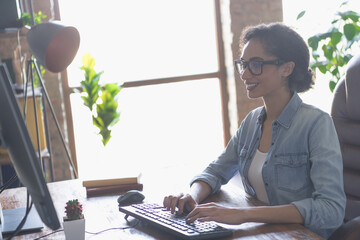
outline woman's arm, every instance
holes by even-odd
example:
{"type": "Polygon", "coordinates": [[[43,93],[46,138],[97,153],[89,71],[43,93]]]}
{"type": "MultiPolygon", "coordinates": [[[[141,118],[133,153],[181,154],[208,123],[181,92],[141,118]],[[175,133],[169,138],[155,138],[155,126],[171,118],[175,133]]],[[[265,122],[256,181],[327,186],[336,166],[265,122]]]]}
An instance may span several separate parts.
{"type": "Polygon", "coordinates": [[[215,221],[228,224],[241,224],[247,222],[279,223],[296,223],[303,224],[304,220],[302,216],[295,206],[291,204],[286,205],[272,206],[251,207],[243,208],[234,208],[224,207],[218,204],[214,203],[210,203],[206,204],[198,205],[193,211],[188,214],[187,221],[189,223],[196,221],[194,220],[205,221],[215,221]]]}
{"type": "Polygon", "coordinates": [[[298,210],[294,205],[290,204],[286,205],[270,206],[254,207],[253,207],[247,210],[246,218],[246,222],[254,222],[275,223],[296,223],[303,224],[304,220],[302,216],[298,210]]]}
{"type": "Polygon", "coordinates": [[[212,190],[210,186],[206,183],[202,181],[195,181],[192,185],[191,187],[190,194],[197,203],[201,203],[203,201],[211,194],[212,190]]]}
{"type": "Polygon", "coordinates": [[[343,223],[344,215],[345,211],[346,199],[343,187],[343,169],[341,151],[336,131],[332,120],[330,116],[326,114],[322,114],[317,120],[312,128],[309,138],[310,156],[311,167],[310,172],[310,176],[314,189],[311,199],[309,198],[292,202],[297,208],[303,217],[305,222],[304,225],[314,231],[318,229],[335,229],[343,223]]]}

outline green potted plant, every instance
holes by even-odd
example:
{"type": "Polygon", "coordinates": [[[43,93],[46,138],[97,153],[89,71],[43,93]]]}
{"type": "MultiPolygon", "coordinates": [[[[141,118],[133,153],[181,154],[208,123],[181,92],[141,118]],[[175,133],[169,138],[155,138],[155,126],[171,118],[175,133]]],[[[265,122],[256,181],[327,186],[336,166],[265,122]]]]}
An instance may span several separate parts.
{"type": "Polygon", "coordinates": [[[93,125],[99,129],[99,133],[102,137],[102,142],[104,146],[107,144],[111,137],[111,129],[120,119],[120,113],[118,110],[118,93],[121,91],[122,87],[114,83],[105,84],[104,86],[100,85],[100,78],[104,71],[96,72],[94,68],[95,66],[95,60],[92,56],[88,53],[83,56],[83,65],[80,69],[84,71],[84,75],[85,79],[81,81],[82,95],[81,97],[85,106],[88,107],[92,114],[93,125]]]}
{"type": "MultiPolygon", "coordinates": [[[[23,26],[27,26],[25,25],[31,26],[33,25],[32,20],[31,14],[25,12],[21,14],[21,18],[20,19],[22,23],[23,26]]],[[[46,15],[41,11],[37,12],[39,13],[34,13],[34,20],[35,24],[39,24],[43,22],[41,21],[44,19],[46,19],[47,15],[46,15]]]]}
{"type": "Polygon", "coordinates": [[[82,204],[77,200],[79,199],[73,199],[75,200],[70,200],[66,202],[65,209],[66,216],[62,219],[64,219],[63,225],[65,234],[67,240],[81,240],[85,239],[85,217],[84,219],[82,204]]]}
{"type": "MultiPolygon", "coordinates": [[[[331,27],[329,30],[313,35],[308,39],[308,43],[311,49],[311,53],[313,61],[311,67],[314,71],[317,69],[323,74],[330,74],[329,88],[332,93],[339,80],[344,76],[347,63],[348,63],[353,56],[354,48],[360,48],[360,14],[353,11],[338,11],[335,15],[331,23],[331,27]]],[[[303,17],[306,11],[302,11],[298,16],[297,20],[303,17]]],[[[340,9],[348,3],[345,1],[341,4],[340,9]]]]}

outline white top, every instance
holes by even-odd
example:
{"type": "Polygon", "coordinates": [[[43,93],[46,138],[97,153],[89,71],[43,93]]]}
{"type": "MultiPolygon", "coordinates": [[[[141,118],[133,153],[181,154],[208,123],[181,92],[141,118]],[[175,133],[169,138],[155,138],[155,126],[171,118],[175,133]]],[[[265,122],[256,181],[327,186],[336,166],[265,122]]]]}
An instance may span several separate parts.
{"type": "Polygon", "coordinates": [[[248,171],[248,175],[249,181],[251,185],[254,189],[258,199],[263,202],[269,204],[269,202],[264,183],[262,175],[262,168],[266,159],[267,155],[267,153],[263,153],[261,152],[257,149],[248,171]]]}

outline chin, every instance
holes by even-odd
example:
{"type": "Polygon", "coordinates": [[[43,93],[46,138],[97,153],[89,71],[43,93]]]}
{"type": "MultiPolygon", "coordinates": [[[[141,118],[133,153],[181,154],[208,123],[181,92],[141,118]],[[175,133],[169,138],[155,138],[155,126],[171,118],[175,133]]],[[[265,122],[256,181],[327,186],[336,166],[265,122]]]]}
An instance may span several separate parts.
{"type": "Polygon", "coordinates": [[[262,97],[261,95],[258,95],[251,92],[247,92],[247,95],[249,99],[256,99],[262,97]]]}

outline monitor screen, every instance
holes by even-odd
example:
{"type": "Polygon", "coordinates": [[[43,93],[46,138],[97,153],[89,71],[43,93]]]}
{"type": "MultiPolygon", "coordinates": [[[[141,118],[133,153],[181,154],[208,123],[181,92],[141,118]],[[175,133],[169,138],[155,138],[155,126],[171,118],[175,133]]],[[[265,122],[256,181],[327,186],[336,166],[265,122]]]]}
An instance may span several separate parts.
{"type": "Polygon", "coordinates": [[[8,152],[13,165],[18,177],[23,185],[27,188],[32,200],[41,219],[45,225],[54,230],[60,228],[60,223],[44,178],[44,176],[40,166],[40,163],[33,145],[18,104],[14,91],[11,85],[11,81],[5,65],[0,63],[0,133],[2,136],[2,140],[8,152]]]}

